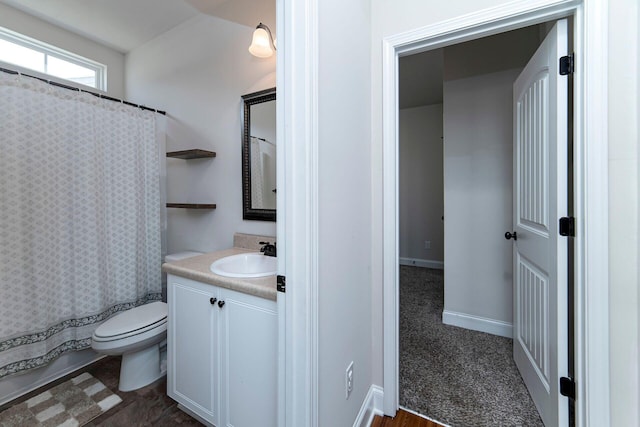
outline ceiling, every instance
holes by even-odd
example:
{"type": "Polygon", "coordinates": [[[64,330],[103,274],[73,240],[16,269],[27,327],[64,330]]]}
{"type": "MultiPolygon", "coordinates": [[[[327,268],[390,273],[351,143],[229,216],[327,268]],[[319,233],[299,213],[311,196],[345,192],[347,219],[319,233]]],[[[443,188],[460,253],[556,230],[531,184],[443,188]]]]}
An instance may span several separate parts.
{"type": "Polygon", "coordinates": [[[275,0],[45,0],[0,0],[0,2],[95,41],[125,53],[130,51],[174,27],[200,14],[207,14],[248,26],[253,27],[262,21],[275,31],[275,0]]]}
{"type": "Polygon", "coordinates": [[[408,56],[401,57],[399,61],[399,108],[410,108],[427,105],[438,104],[443,102],[443,49],[438,49],[408,56]]]}

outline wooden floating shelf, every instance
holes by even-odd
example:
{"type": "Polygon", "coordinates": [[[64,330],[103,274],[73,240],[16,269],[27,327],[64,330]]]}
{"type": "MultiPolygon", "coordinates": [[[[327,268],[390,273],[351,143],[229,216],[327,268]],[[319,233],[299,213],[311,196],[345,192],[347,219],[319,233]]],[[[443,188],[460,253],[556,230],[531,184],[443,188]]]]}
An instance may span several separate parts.
{"type": "Polygon", "coordinates": [[[210,158],[217,157],[215,152],[199,149],[191,149],[189,150],[175,151],[171,152],[167,152],[166,155],[168,157],[184,159],[188,160],[189,159],[210,158]]]}
{"type": "Polygon", "coordinates": [[[206,210],[207,209],[211,210],[212,209],[216,209],[216,204],[203,204],[181,203],[167,203],[166,206],[168,208],[174,208],[195,209],[202,209],[206,210]]]}

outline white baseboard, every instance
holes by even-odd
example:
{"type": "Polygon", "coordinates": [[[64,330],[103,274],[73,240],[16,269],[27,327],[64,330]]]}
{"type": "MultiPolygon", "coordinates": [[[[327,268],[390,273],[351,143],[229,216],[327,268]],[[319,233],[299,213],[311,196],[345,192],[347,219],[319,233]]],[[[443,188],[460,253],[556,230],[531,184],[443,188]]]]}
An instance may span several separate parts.
{"type": "Polygon", "coordinates": [[[369,427],[373,420],[374,416],[379,415],[383,415],[383,389],[380,387],[372,384],[363,403],[356,419],[353,425],[355,427],[369,427]]]}
{"type": "Polygon", "coordinates": [[[429,260],[419,259],[412,258],[400,257],[398,262],[402,265],[413,266],[426,268],[437,269],[444,269],[444,262],[442,261],[429,260]]]}
{"type": "Polygon", "coordinates": [[[513,337],[513,327],[512,323],[461,313],[444,310],[443,312],[442,319],[444,324],[455,326],[491,334],[511,338],[513,337]]]}

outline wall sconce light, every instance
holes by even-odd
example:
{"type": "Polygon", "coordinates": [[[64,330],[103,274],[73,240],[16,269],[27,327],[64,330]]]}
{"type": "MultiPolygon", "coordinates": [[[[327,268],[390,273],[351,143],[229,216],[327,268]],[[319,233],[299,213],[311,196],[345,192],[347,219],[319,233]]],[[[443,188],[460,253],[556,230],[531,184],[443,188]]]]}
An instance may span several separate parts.
{"type": "Polygon", "coordinates": [[[269,27],[261,23],[254,30],[252,42],[248,50],[253,55],[257,57],[264,58],[271,57],[276,49],[275,42],[269,27]]]}

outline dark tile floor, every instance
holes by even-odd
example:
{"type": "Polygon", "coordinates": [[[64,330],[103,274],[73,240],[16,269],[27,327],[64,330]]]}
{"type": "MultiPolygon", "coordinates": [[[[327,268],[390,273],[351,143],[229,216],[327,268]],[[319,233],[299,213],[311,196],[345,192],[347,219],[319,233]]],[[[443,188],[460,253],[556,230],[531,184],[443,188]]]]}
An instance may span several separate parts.
{"type": "Polygon", "coordinates": [[[118,390],[119,373],[121,357],[107,357],[83,369],[36,390],[0,408],[2,410],[11,405],[19,403],[77,375],[86,371],[98,379],[108,388],[121,397],[122,402],[100,416],[89,422],[86,426],[96,427],[163,426],[202,426],[202,424],[177,408],[177,403],[167,396],[166,389],[166,377],[140,389],[129,392],[122,392],[118,390]]]}

